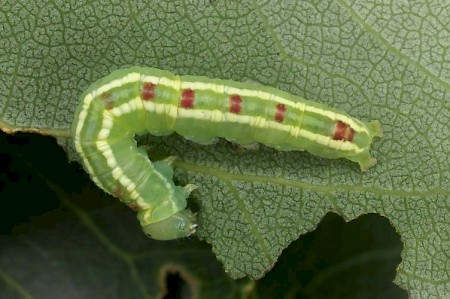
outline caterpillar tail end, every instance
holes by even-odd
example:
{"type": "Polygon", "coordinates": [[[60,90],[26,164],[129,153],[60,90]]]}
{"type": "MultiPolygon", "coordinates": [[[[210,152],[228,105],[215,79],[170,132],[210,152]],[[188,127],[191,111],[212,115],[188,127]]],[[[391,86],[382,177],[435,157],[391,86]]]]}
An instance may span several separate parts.
{"type": "Polygon", "coordinates": [[[142,226],[142,229],[145,234],[151,238],[158,240],[171,240],[190,236],[190,235],[194,234],[197,226],[195,223],[195,214],[188,209],[183,210],[178,212],[166,219],[153,223],[148,224],[142,226]]]}
{"type": "MultiPolygon", "coordinates": [[[[360,166],[362,172],[366,171],[377,163],[377,161],[375,158],[371,157],[369,152],[370,144],[367,149],[360,153],[354,156],[348,157],[347,158],[352,161],[357,162],[360,166]]],[[[367,124],[367,126],[369,133],[370,142],[372,142],[373,138],[376,137],[382,137],[383,133],[381,125],[379,121],[372,121],[367,124]]]]}
{"type": "Polygon", "coordinates": [[[383,131],[381,125],[382,124],[378,121],[372,121],[367,124],[370,133],[372,137],[380,137],[380,139],[383,135],[383,131]]]}
{"type": "Polygon", "coordinates": [[[367,150],[355,156],[348,157],[347,159],[352,160],[350,161],[356,162],[360,165],[361,171],[364,172],[366,171],[377,163],[377,161],[375,158],[371,157],[368,151],[369,150],[367,150]]]}

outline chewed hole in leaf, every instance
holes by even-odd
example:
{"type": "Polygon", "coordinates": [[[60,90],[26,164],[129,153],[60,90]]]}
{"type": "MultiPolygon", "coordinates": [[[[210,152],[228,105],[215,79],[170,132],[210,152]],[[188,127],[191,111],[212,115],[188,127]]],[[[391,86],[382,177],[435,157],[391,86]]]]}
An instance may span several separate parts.
{"type": "Polygon", "coordinates": [[[401,261],[400,255],[403,245],[398,234],[387,219],[377,214],[367,214],[347,223],[337,214],[329,213],[322,220],[316,230],[303,236],[286,248],[272,270],[262,279],[258,283],[258,291],[262,298],[401,298],[407,298],[407,293],[392,282],[396,274],[396,269],[401,261]]]}
{"type": "Polygon", "coordinates": [[[176,265],[169,265],[160,270],[161,286],[163,293],[160,298],[166,299],[187,298],[196,298],[195,293],[197,292],[198,284],[196,280],[187,273],[183,267],[176,265]]]}

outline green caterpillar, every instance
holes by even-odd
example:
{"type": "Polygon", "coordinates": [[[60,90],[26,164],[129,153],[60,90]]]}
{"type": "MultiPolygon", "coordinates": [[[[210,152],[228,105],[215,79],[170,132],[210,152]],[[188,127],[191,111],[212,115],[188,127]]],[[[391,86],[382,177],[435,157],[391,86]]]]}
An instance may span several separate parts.
{"type": "Polygon", "coordinates": [[[195,232],[195,217],[187,207],[186,199],[195,186],[190,184],[184,187],[174,186],[171,159],[151,163],[144,151],[136,146],[135,134],[150,133],[156,135],[168,135],[175,132],[199,144],[211,144],[218,136],[245,146],[258,142],[279,150],[306,150],[315,155],[327,158],[345,158],[358,163],[363,171],[375,164],[376,160],[370,157],[369,151],[373,138],[382,136],[380,124],[376,121],[366,124],[341,112],[270,87],[198,76],[178,76],[168,71],[143,67],[134,67],[116,71],[92,84],[81,96],[81,102],[77,108],[71,131],[75,147],[93,181],[104,190],[113,195],[138,212],[137,217],[145,233],[155,239],[166,240],[188,236],[195,232]]]}

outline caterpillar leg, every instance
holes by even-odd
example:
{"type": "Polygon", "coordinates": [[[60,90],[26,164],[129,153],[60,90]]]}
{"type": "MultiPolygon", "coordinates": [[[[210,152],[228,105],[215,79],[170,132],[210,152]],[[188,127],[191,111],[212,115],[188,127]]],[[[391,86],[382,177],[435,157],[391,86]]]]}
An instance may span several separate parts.
{"type": "MultiPolygon", "coordinates": [[[[166,159],[162,160],[153,162],[153,165],[155,169],[156,170],[167,178],[167,179],[172,180],[173,176],[173,171],[172,164],[174,160],[170,159],[166,159]]],[[[173,157],[168,157],[171,158],[175,158],[173,157]]]]}
{"type": "Polygon", "coordinates": [[[244,144],[240,144],[232,142],[231,145],[231,146],[235,152],[240,153],[241,153],[247,150],[252,151],[258,150],[260,146],[261,145],[257,142],[255,142],[244,144]]]}
{"type": "Polygon", "coordinates": [[[260,143],[256,142],[252,142],[250,143],[238,145],[241,147],[247,150],[258,150],[260,146],[260,143]]]}
{"type": "Polygon", "coordinates": [[[188,195],[193,191],[198,188],[198,186],[194,184],[188,184],[183,187],[185,191],[188,195]]]}
{"type": "Polygon", "coordinates": [[[219,140],[219,138],[212,136],[201,136],[193,135],[191,136],[183,136],[187,139],[196,143],[203,145],[211,145],[217,143],[219,140]]]}

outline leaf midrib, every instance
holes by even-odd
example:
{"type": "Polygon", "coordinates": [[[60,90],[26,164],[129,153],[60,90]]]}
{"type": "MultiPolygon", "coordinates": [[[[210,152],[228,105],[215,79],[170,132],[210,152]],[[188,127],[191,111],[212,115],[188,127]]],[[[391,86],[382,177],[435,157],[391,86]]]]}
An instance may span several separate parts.
{"type": "Polygon", "coordinates": [[[230,182],[234,181],[267,183],[274,184],[286,187],[291,187],[299,189],[309,190],[322,193],[327,193],[329,194],[341,191],[349,191],[371,193],[379,195],[399,196],[403,197],[410,196],[417,196],[448,195],[448,190],[437,188],[422,190],[402,190],[398,189],[394,190],[384,189],[374,187],[364,186],[360,184],[344,185],[333,185],[329,184],[325,185],[321,185],[304,182],[296,180],[270,176],[266,176],[229,172],[223,169],[200,165],[181,160],[176,160],[174,164],[175,167],[187,171],[191,171],[209,176],[214,176],[220,178],[225,181],[230,182]]]}

